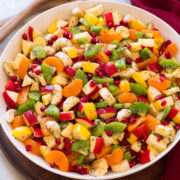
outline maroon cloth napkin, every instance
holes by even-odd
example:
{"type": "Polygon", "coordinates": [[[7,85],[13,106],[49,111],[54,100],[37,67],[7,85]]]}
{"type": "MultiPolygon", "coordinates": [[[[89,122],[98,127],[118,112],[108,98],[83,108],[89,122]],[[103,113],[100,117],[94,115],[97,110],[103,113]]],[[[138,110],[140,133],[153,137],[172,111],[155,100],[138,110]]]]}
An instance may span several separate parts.
{"type": "Polygon", "coordinates": [[[139,7],[146,10],[159,17],[166,22],[171,26],[180,34],[180,0],[131,0],[132,5],[139,7]]]}
{"type": "MultiPolygon", "coordinates": [[[[139,7],[146,10],[159,17],[163,20],[165,21],[171,26],[180,34],[180,0],[131,0],[132,5],[139,7]]],[[[162,180],[180,180],[180,141],[169,153],[168,155],[166,167],[165,171],[161,179],[162,180]]]]}

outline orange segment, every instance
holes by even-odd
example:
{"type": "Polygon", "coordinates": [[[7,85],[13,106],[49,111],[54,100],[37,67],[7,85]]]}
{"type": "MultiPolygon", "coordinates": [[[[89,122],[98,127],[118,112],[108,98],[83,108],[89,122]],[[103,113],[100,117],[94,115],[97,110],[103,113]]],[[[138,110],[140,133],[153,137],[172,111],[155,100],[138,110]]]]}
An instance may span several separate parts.
{"type": "Polygon", "coordinates": [[[128,39],[130,39],[134,41],[136,41],[137,40],[135,35],[136,31],[135,29],[129,29],[129,35],[128,39]]]}
{"type": "Polygon", "coordinates": [[[25,87],[24,88],[23,86],[22,91],[20,91],[18,95],[17,102],[18,105],[22,105],[23,104],[29,100],[28,97],[29,90],[29,86],[25,87]]]}
{"type": "Polygon", "coordinates": [[[100,154],[96,154],[96,158],[99,159],[106,157],[105,156],[110,154],[111,152],[112,146],[103,146],[103,147],[100,154]]]}
{"type": "Polygon", "coordinates": [[[170,53],[171,57],[174,57],[178,50],[178,48],[176,44],[174,43],[169,44],[166,48],[166,52],[167,51],[170,53]]]}
{"type": "Polygon", "coordinates": [[[138,99],[135,94],[127,92],[125,92],[121,93],[118,97],[119,104],[120,103],[133,103],[137,101],[138,101],[138,99]]]}
{"type": "Polygon", "coordinates": [[[101,61],[103,63],[108,63],[110,60],[108,56],[102,51],[98,52],[94,57],[93,55],[93,59],[97,59],[101,61]]]}
{"type": "Polygon", "coordinates": [[[43,63],[45,63],[51,66],[57,67],[56,68],[57,72],[62,72],[64,68],[64,64],[63,63],[59,58],[55,57],[50,57],[46,58],[44,61],[43,59],[43,63]]]}
{"type": "Polygon", "coordinates": [[[150,58],[139,63],[137,63],[137,66],[139,70],[144,70],[149,64],[153,64],[153,63],[157,62],[157,56],[153,56],[155,57],[150,58]]]}
{"type": "Polygon", "coordinates": [[[146,119],[145,124],[150,130],[155,130],[157,124],[156,119],[152,116],[148,114],[146,117],[147,117],[147,121],[146,119]]]}
{"type": "Polygon", "coordinates": [[[11,124],[12,128],[14,129],[25,125],[25,123],[22,115],[17,115],[14,119],[12,123],[11,124]]]}
{"type": "Polygon", "coordinates": [[[55,163],[61,171],[67,172],[69,167],[69,164],[67,156],[62,152],[61,151],[53,150],[55,151],[50,151],[47,155],[46,157],[46,161],[49,163],[55,163]]]}

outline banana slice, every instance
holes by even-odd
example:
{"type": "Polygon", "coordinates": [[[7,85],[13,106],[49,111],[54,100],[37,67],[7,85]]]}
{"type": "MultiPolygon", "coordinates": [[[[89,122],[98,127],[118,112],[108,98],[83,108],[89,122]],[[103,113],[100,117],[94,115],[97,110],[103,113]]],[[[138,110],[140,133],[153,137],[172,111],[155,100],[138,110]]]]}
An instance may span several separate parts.
{"type": "Polygon", "coordinates": [[[124,39],[129,37],[129,32],[128,28],[127,28],[124,26],[120,26],[116,28],[116,32],[121,34],[124,39]]]}
{"type": "Polygon", "coordinates": [[[56,84],[54,84],[53,94],[52,95],[51,104],[56,105],[61,101],[62,97],[62,89],[60,85],[56,84]]]}
{"type": "Polygon", "coordinates": [[[71,47],[72,45],[71,41],[65,38],[58,38],[53,44],[53,46],[52,46],[55,50],[56,51],[57,51],[64,47],[71,47]]]}
{"type": "Polygon", "coordinates": [[[80,102],[80,99],[78,97],[72,96],[68,98],[64,101],[63,106],[63,111],[68,111],[73,107],[80,102]]]}
{"type": "Polygon", "coordinates": [[[62,52],[59,52],[54,55],[59,58],[60,60],[61,58],[62,63],[63,61],[64,66],[71,66],[73,62],[72,61],[70,57],[66,54],[62,52]]]}

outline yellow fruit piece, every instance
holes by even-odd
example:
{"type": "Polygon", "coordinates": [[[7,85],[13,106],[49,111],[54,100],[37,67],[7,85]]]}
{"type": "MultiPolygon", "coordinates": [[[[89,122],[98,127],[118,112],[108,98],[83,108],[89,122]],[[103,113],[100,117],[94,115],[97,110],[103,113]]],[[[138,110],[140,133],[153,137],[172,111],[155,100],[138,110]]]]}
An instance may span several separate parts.
{"type": "Polygon", "coordinates": [[[76,139],[82,140],[86,140],[90,137],[90,133],[88,129],[84,126],[78,123],[76,123],[73,127],[73,137],[76,139]]]}
{"type": "Polygon", "coordinates": [[[148,87],[146,83],[142,77],[141,76],[139,72],[137,72],[133,74],[132,77],[137,83],[139,83],[146,88],[148,87]]]}
{"type": "Polygon", "coordinates": [[[120,90],[119,87],[116,91],[111,93],[113,96],[119,95],[120,94],[120,90]]]}
{"type": "Polygon", "coordinates": [[[17,139],[21,141],[23,141],[29,137],[31,134],[32,136],[32,132],[30,128],[26,126],[22,126],[17,128],[16,128],[11,131],[12,135],[17,139]]]}
{"type": "Polygon", "coordinates": [[[49,104],[51,100],[52,96],[51,94],[47,94],[42,96],[42,101],[45,106],[49,104]]]}
{"type": "Polygon", "coordinates": [[[161,36],[157,36],[159,37],[155,37],[154,40],[154,48],[160,48],[164,41],[164,38],[161,36]]]}
{"type": "Polygon", "coordinates": [[[41,153],[44,158],[46,158],[47,154],[50,152],[50,148],[46,146],[41,145],[39,148],[41,153]]]}
{"type": "Polygon", "coordinates": [[[41,46],[45,47],[46,46],[46,42],[44,37],[38,37],[34,39],[34,45],[37,46],[41,46]]]}
{"type": "Polygon", "coordinates": [[[137,140],[138,138],[132,133],[131,133],[129,138],[127,138],[127,140],[130,144],[134,144],[137,140]]]}
{"type": "Polygon", "coordinates": [[[63,85],[67,84],[67,78],[62,76],[54,76],[51,81],[51,84],[54,84],[63,85]]]}
{"type": "Polygon", "coordinates": [[[104,26],[105,25],[104,21],[102,17],[100,17],[97,25],[100,26],[104,26]]]}
{"type": "Polygon", "coordinates": [[[146,29],[146,26],[140,21],[136,19],[133,19],[131,23],[129,25],[131,29],[142,30],[142,29],[146,29]]]}
{"type": "Polygon", "coordinates": [[[76,58],[78,55],[76,49],[73,47],[65,47],[61,49],[63,50],[62,51],[67,54],[72,58],[76,58]]]}
{"type": "Polygon", "coordinates": [[[98,69],[99,65],[100,64],[90,62],[83,62],[83,71],[86,72],[94,74],[97,67],[98,69]]]}
{"type": "Polygon", "coordinates": [[[113,144],[119,144],[119,141],[115,139],[114,138],[113,144]]]}
{"type": "Polygon", "coordinates": [[[41,36],[43,34],[41,32],[36,29],[34,29],[33,32],[33,42],[35,38],[41,36]]]}
{"type": "Polygon", "coordinates": [[[148,99],[150,102],[154,102],[157,96],[162,94],[160,93],[162,92],[160,92],[153,87],[151,85],[148,89],[147,94],[148,99]]]}
{"type": "Polygon", "coordinates": [[[99,19],[95,16],[93,14],[87,13],[84,15],[84,19],[92,25],[97,25],[99,21],[99,19]]]}
{"type": "Polygon", "coordinates": [[[154,102],[153,104],[155,108],[158,112],[162,109],[161,102],[159,101],[154,102]]]}
{"type": "Polygon", "coordinates": [[[176,123],[180,124],[180,112],[178,112],[178,113],[172,120],[176,123]]]}
{"type": "Polygon", "coordinates": [[[158,112],[154,106],[154,104],[152,102],[150,105],[149,112],[151,115],[156,116],[158,115],[158,112]]]}
{"type": "Polygon", "coordinates": [[[29,55],[32,50],[34,45],[33,44],[31,41],[22,40],[22,50],[24,55],[27,56],[29,55]]]}
{"type": "Polygon", "coordinates": [[[130,90],[130,85],[128,81],[126,80],[121,80],[120,85],[119,83],[120,93],[126,92],[130,92],[131,88],[130,90]]]}
{"type": "Polygon", "coordinates": [[[85,105],[84,110],[86,116],[89,120],[93,120],[97,119],[97,113],[94,103],[89,103],[85,105]]]}
{"type": "Polygon", "coordinates": [[[57,20],[49,27],[48,32],[48,33],[53,34],[54,34],[57,29],[57,24],[58,20],[57,20]]]}

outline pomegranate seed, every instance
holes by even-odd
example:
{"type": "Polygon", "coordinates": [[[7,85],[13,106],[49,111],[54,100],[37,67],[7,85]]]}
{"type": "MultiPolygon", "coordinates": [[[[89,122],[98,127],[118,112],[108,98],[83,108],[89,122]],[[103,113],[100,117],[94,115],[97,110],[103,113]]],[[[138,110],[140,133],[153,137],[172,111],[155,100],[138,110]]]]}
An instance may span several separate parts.
{"type": "Polygon", "coordinates": [[[59,145],[61,144],[61,140],[60,139],[56,139],[56,144],[59,145]]]}
{"type": "Polygon", "coordinates": [[[27,151],[31,151],[32,150],[32,146],[28,145],[25,146],[26,150],[27,151]]]}
{"type": "Polygon", "coordinates": [[[164,95],[157,95],[155,99],[158,100],[162,99],[166,96],[164,95]]]}
{"type": "Polygon", "coordinates": [[[105,83],[102,83],[103,88],[104,87],[108,87],[109,85],[110,84],[103,82],[105,83]]]}
{"type": "Polygon", "coordinates": [[[57,40],[59,38],[55,35],[54,34],[51,38],[51,39],[53,42],[57,40]]]}
{"type": "Polygon", "coordinates": [[[128,48],[132,47],[131,46],[128,42],[125,46],[128,48]]]}
{"type": "Polygon", "coordinates": [[[77,166],[75,167],[76,171],[76,172],[80,172],[83,168],[82,166],[77,166]]]}
{"type": "Polygon", "coordinates": [[[130,117],[129,123],[133,123],[137,121],[136,120],[134,116],[132,114],[130,117]]]}
{"type": "Polygon", "coordinates": [[[22,91],[22,87],[16,87],[16,92],[18,92],[22,91]]]}
{"type": "Polygon", "coordinates": [[[9,106],[7,106],[6,109],[6,111],[11,110],[9,109],[13,109],[9,106]]]}
{"type": "Polygon", "coordinates": [[[17,80],[17,77],[15,76],[10,76],[10,80],[14,81],[13,82],[17,80]]]}
{"type": "Polygon", "coordinates": [[[43,112],[44,112],[46,108],[47,107],[43,105],[42,107],[41,105],[40,111],[43,112]]]}
{"type": "Polygon", "coordinates": [[[103,72],[99,71],[101,72],[98,72],[98,76],[101,77],[103,77],[103,72]]]}
{"type": "Polygon", "coordinates": [[[48,45],[50,45],[50,47],[53,43],[53,41],[52,40],[48,40],[48,45]]]}
{"type": "Polygon", "coordinates": [[[71,40],[73,39],[73,34],[71,33],[69,33],[68,39],[71,40]]]}
{"type": "Polygon", "coordinates": [[[54,163],[50,163],[50,167],[53,168],[57,167],[55,166],[57,165],[53,162],[54,163]]]}
{"type": "Polygon", "coordinates": [[[165,42],[166,46],[167,46],[172,43],[171,40],[168,40],[165,42]]]}
{"type": "Polygon", "coordinates": [[[131,151],[131,154],[132,156],[136,156],[136,152],[135,151],[131,151]]]}
{"type": "Polygon", "coordinates": [[[42,64],[43,60],[44,59],[39,59],[39,63],[42,64]]]}
{"type": "Polygon", "coordinates": [[[96,38],[92,38],[91,43],[94,44],[99,43],[99,40],[96,38]]]}
{"type": "Polygon", "coordinates": [[[34,72],[36,75],[40,75],[41,73],[42,72],[38,69],[35,69],[34,72]]]}
{"type": "Polygon", "coordinates": [[[67,150],[69,150],[71,148],[71,144],[70,143],[66,143],[64,148],[67,150]]]}
{"type": "Polygon", "coordinates": [[[67,138],[65,138],[64,141],[65,143],[69,143],[70,145],[70,140],[67,138]]]}
{"type": "Polygon", "coordinates": [[[16,80],[14,83],[15,86],[17,87],[21,87],[21,84],[19,80],[16,80]]]}
{"type": "Polygon", "coordinates": [[[162,55],[163,54],[163,50],[161,48],[159,51],[159,55],[162,55]]]}
{"type": "Polygon", "coordinates": [[[114,85],[119,85],[120,83],[120,81],[114,81],[114,85]]]}
{"type": "Polygon", "coordinates": [[[157,136],[157,142],[160,142],[161,140],[161,136],[157,136]]]}
{"type": "Polygon", "coordinates": [[[22,37],[24,40],[27,40],[28,38],[27,34],[25,32],[22,37]]]}
{"type": "Polygon", "coordinates": [[[180,124],[176,124],[175,127],[176,130],[179,130],[180,128],[180,124]]]}
{"type": "Polygon", "coordinates": [[[58,147],[56,146],[53,148],[52,147],[53,152],[55,150],[58,150],[58,147]]]}
{"type": "Polygon", "coordinates": [[[166,105],[167,101],[165,100],[161,102],[161,105],[164,106],[166,105]]]}
{"type": "Polygon", "coordinates": [[[135,83],[135,80],[131,78],[130,81],[131,83],[135,83]]]}
{"type": "Polygon", "coordinates": [[[166,120],[162,120],[161,123],[165,126],[167,126],[169,123],[170,122],[166,120]]]}
{"type": "Polygon", "coordinates": [[[128,119],[127,118],[123,118],[122,122],[124,123],[128,123],[128,119]]]}
{"type": "Polygon", "coordinates": [[[138,63],[142,61],[142,59],[143,58],[139,57],[137,58],[136,58],[135,62],[138,63]]]}
{"type": "Polygon", "coordinates": [[[122,25],[127,27],[128,26],[128,22],[126,22],[123,20],[121,20],[120,23],[120,25],[122,25]]]}
{"type": "Polygon", "coordinates": [[[89,97],[85,96],[81,98],[80,101],[85,103],[88,102],[88,98],[89,97]]]}
{"type": "Polygon", "coordinates": [[[96,34],[94,33],[90,33],[91,37],[95,38],[96,36],[96,34]]]}
{"type": "Polygon", "coordinates": [[[126,62],[127,64],[131,64],[133,60],[131,59],[127,59],[126,62]]]}
{"type": "Polygon", "coordinates": [[[125,140],[124,140],[120,142],[120,146],[125,146],[129,143],[125,140]]]}
{"type": "Polygon", "coordinates": [[[106,135],[110,137],[111,137],[113,133],[110,131],[106,131],[106,135]]]}
{"type": "Polygon", "coordinates": [[[80,172],[81,175],[84,175],[84,171],[83,168],[80,172]]]}
{"type": "Polygon", "coordinates": [[[116,31],[116,28],[120,25],[114,25],[113,27],[116,31]]]}
{"type": "Polygon", "coordinates": [[[167,51],[165,51],[165,57],[168,59],[172,58],[171,57],[169,52],[167,51]]]}
{"type": "Polygon", "coordinates": [[[111,51],[107,50],[106,49],[105,53],[108,57],[109,56],[112,54],[111,51]]]}
{"type": "Polygon", "coordinates": [[[114,118],[110,118],[104,122],[106,123],[107,124],[114,121],[114,118]]]}
{"type": "Polygon", "coordinates": [[[100,68],[96,68],[95,72],[98,73],[102,70],[100,68]]]}
{"type": "Polygon", "coordinates": [[[65,38],[68,38],[69,36],[69,32],[65,31],[63,34],[64,39],[65,38]]]}
{"type": "Polygon", "coordinates": [[[92,80],[89,85],[91,87],[93,87],[97,84],[96,81],[92,80]]]}
{"type": "Polygon", "coordinates": [[[137,163],[135,159],[132,161],[133,166],[134,165],[137,163]]]}
{"type": "Polygon", "coordinates": [[[88,80],[91,80],[93,76],[93,74],[89,73],[86,75],[88,76],[88,80]]]}
{"type": "Polygon", "coordinates": [[[113,22],[108,22],[108,25],[107,23],[108,28],[112,28],[113,26],[113,22]]]}
{"type": "Polygon", "coordinates": [[[130,136],[130,132],[126,131],[125,136],[125,138],[129,138],[130,136]]]}
{"type": "Polygon", "coordinates": [[[90,61],[90,58],[86,57],[85,59],[84,57],[84,61],[90,61]]]}
{"type": "Polygon", "coordinates": [[[84,174],[88,174],[88,168],[83,168],[84,174]]]}
{"type": "Polygon", "coordinates": [[[100,68],[103,68],[105,64],[101,62],[100,64],[100,68]]]}
{"type": "Polygon", "coordinates": [[[78,58],[79,61],[82,61],[84,59],[84,55],[79,55],[78,58]]]}
{"type": "Polygon", "coordinates": [[[134,164],[133,163],[129,163],[130,168],[134,166],[134,164]]]}
{"type": "Polygon", "coordinates": [[[75,172],[75,167],[73,166],[69,166],[69,167],[68,171],[71,172],[75,172]]]}
{"type": "Polygon", "coordinates": [[[148,135],[146,134],[144,134],[143,137],[144,140],[146,141],[148,137],[148,135]]]}
{"type": "Polygon", "coordinates": [[[142,150],[145,151],[147,150],[147,146],[145,145],[146,144],[142,145],[142,150]]]}
{"type": "MultiPolygon", "coordinates": [[[[33,60],[32,64],[35,65],[38,65],[39,64],[38,60],[33,60]]],[[[36,67],[37,67],[38,66],[36,66],[36,67]]]]}

